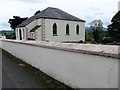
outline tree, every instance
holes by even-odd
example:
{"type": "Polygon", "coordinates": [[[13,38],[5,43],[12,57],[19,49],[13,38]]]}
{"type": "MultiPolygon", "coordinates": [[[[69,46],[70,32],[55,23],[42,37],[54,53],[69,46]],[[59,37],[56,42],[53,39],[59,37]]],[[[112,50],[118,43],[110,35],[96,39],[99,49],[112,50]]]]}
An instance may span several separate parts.
{"type": "Polygon", "coordinates": [[[116,41],[116,40],[120,40],[120,11],[118,11],[113,17],[111,21],[113,23],[109,25],[108,26],[108,33],[111,38],[116,41]]]}
{"type": "Polygon", "coordinates": [[[7,23],[9,23],[11,28],[14,30],[15,30],[15,28],[25,20],[28,18],[21,18],[18,16],[13,16],[14,19],[9,19],[9,22],[7,23]]]}
{"type": "Polygon", "coordinates": [[[103,22],[100,20],[92,20],[94,21],[90,22],[90,27],[93,34],[94,41],[96,42],[100,42],[100,38],[101,40],[100,35],[100,31],[104,30],[103,29],[103,22]]]}

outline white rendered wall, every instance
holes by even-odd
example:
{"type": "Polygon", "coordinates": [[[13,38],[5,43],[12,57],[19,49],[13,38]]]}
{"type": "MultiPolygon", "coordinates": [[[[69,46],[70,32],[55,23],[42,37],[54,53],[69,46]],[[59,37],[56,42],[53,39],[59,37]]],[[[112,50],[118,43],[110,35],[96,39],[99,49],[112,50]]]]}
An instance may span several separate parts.
{"type": "Polygon", "coordinates": [[[78,41],[82,40],[85,41],[85,22],[70,21],[65,20],[61,20],[49,19],[45,19],[45,25],[46,39],[48,41],[53,41],[57,42],[56,41],[60,42],[63,41],[61,42],[68,41],[78,41]],[[57,30],[58,36],[53,36],[53,24],[56,23],[57,25],[57,30]],[[66,35],[66,25],[69,24],[69,29],[70,35],[66,35]],[[80,34],[78,35],[76,35],[76,26],[79,25],[80,31],[79,30],[80,34]]]}
{"type": "Polygon", "coordinates": [[[41,25],[41,19],[37,19],[36,23],[37,21],[37,25],[41,25]]]}
{"type": "Polygon", "coordinates": [[[26,27],[28,31],[27,33],[28,37],[27,35],[28,38],[32,38],[32,36],[30,32],[30,30],[34,28],[37,24],[37,20],[34,20],[34,21],[27,25],[26,27]]]}
{"type": "MultiPolygon", "coordinates": [[[[15,56],[21,59],[44,72],[54,78],[72,87],[77,88],[118,88],[118,59],[113,58],[109,58],[100,56],[90,55],[72,52],[65,51],[53,49],[45,48],[39,46],[29,45],[17,43],[10,42],[4,41],[2,43],[2,48],[4,49],[15,56]]],[[[36,44],[39,44],[39,42],[36,42],[36,44]]],[[[46,43],[47,46],[50,43],[46,43]]],[[[42,42],[40,42],[41,44],[42,46],[42,42]]],[[[51,43],[50,46],[52,45],[51,43]]],[[[15,42],[17,42],[16,40],[15,42]]]]}
{"type": "MultiPolygon", "coordinates": [[[[36,29],[37,36],[36,40],[39,41],[41,41],[43,38],[43,31],[41,27],[45,27],[45,40],[48,41],[55,41],[59,42],[70,41],[78,41],[82,40],[85,41],[85,22],[72,21],[62,20],[49,19],[45,19],[45,26],[43,26],[42,19],[39,19],[35,20],[29,24],[25,27],[25,30],[27,30],[26,34],[28,35],[25,37],[30,38],[32,38],[32,32],[31,34],[30,31],[32,29],[37,25],[42,25],[37,31],[36,29]],[[53,36],[53,24],[55,23],[57,24],[57,28],[58,36],[53,36]],[[69,24],[69,29],[70,35],[66,35],[66,25],[69,24]],[[76,26],[79,25],[79,30],[80,28],[79,33],[81,34],[77,35],[76,32],[76,26]]],[[[19,40],[19,36],[18,36],[17,40],[19,40]]],[[[23,39],[23,35],[22,33],[22,37],[23,39]]],[[[33,38],[34,40],[35,38],[35,37],[33,38]]],[[[19,35],[19,31],[18,34],[19,35]]],[[[22,31],[22,28],[21,29],[22,31]]]]}
{"type": "MultiPolygon", "coordinates": [[[[35,32],[37,36],[36,37],[36,41],[42,41],[42,31],[40,26],[36,31],[37,32],[35,32]]],[[[38,25],[42,26],[41,19],[37,19],[37,25],[38,25]]]]}
{"type": "Polygon", "coordinates": [[[19,27],[21,28],[16,28],[15,33],[16,31],[16,40],[20,40],[20,32],[19,32],[21,29],[21,36],[22,40],[26,40],[27,38],[27,34],[26,36],[27,32],[27,31],[25,27],[19,27]]]}
{"type": "Polygon", "coordinates": [[[42,41],[42,36],[41,27],[35,32],[37,36],[36,37],[36,41],[42,41]]]}
{"type": "MultiPolygon", "coordinates": [[[[37,26],[37,25],[41,25],[41,19],[36,19],[38,20],[35,20],[26,26],[28,30],[28,38],[32,38],[31,35],[30,30],[37,26]]],[[[39,30],[35,30],[37,31],[35,32],[37,36],[36,38],[34,37],[33,39],[36,39],[37,41],[41,41],[41,28],[37,29],[39,30]]],[[[33,35],[35,36],[35,34],[33,35]]]]}
{"type": "Polygon", "coordinates": [[[37,20],[35,20],[26,26],[28,30],[30,30],[34,28],[37,24],[37,20]]]}
{"type": "Polygon", "coordinates": [[[17,27],[15,31],[16,33],[16,40],[19,40],[19,29],[17,27]]]}

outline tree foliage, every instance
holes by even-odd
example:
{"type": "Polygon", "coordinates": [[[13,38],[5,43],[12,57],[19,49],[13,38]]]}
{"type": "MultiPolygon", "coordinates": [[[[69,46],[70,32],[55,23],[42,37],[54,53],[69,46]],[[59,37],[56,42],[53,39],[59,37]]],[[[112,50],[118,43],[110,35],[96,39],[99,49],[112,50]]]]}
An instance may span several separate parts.
{"type": "Polygon", "coordinates": [[[117,14],[113,16],[112,21],[111,19],[112,24],[108,25],[108,32],[110,37],[112,37],[112,39],[116,40],[120,40],[120,11],[116,13],[117,14]]]}
{"type": "Polygon", "coordinates": [[[13,19],[9,19],[9,22],[7,23],[9,23],[11,28],[15,30],[15,28],[25,20],[28,18],[20,18],[20,16],[13,16],[13,19]]]}
{"type": "MultiPolygon", "coordinates": [[[[93,43],[94,43],[93,39],[94,40],[93,32],[91,31],[86,31],[85,34],[85,38],[86,42],[93,43]]],[[[99,33],[99,39],[100,37],[99,43],[102,43],[104,37],[106,37],[108,33],[108,31],[106,31],[100,30],[99,33]]]]}
{"type": "Polygon", "coordinates": [[[92,20],[94,21],[90,22],[90,26],[93,36],[95,42],[100,42],[100,38],[101,40],[100,35],[100,31],[102,31],[103,27],[103,22],[100,20],[92,20]]]}

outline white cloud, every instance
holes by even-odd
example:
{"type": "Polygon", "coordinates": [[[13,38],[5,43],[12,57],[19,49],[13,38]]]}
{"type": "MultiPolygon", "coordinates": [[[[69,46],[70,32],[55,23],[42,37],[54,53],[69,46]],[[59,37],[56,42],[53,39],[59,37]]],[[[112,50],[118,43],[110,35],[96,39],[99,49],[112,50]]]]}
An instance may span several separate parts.
{"type": "Polygon", "coordinates": [[[1,22],[0,25],[0,30],[4,30],[2,29],[7,30],[11,30],[11,29],[8,23],[6,22],[1,22]],[[8,29],[8,27],[9,27],[9,28],[8,29]]]}
{"type": "MultiPolygon", "coordinates": [[[[28,3],[43,3],[47,1],[45,0],[10,0],[10,1],[14,2],[18,1],[28,3]]],[[[7,0],[0,0],[3,1],[9,1],[7,0]]]]}
{"type": "Polygon", "coordinates": [[[45,0],[19,0],[17,1],[22,1],[28,3],[43,3],[47,1],[45,0]]]}
{"type": "MultiPolygon", "coordinates": [[[[96,19],[100,19],[107,24],[106,22],[110,22],[112,18],[115,14],[117,12],[118,6],[117,7],[118,3],[119,0],[0,0],[0,10],[1,14],[0,15],[0,23],[2,22],[6,22],[10,19],[8,18],[12,18],[12,16],[17,15],[23,17],[29,17],[33,15],[37,10],[42,10],[48,7],[54,7],[59,8],[65,11],[82,19],[85,19],[86,21],[86,26],[92,20],[96,19]]],[[[2,27],[1,24],[0,27],[2,27]]]]}

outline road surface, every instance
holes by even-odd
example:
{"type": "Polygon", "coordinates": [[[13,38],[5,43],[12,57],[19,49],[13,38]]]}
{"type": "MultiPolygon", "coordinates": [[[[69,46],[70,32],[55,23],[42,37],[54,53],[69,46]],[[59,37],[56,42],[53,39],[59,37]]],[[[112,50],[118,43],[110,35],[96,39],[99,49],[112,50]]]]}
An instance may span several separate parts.
{"type": "MultiPolygon", "coordinates": [[[[1,54],[1,51],[0,54],[0,58],[2,56],[2,60],[0,62],[2,62],[2,88],[40,88],[40,86],[32,79],[30,75],[29,75],[22,69],[16,64],[3,54],[1,54]]],[[[1,71],[0,73],[1,75],[1,71]]]]}

